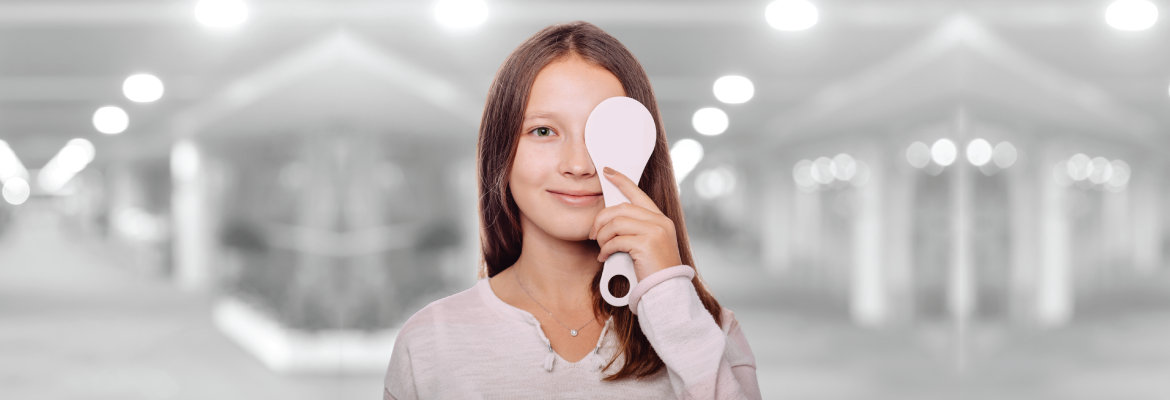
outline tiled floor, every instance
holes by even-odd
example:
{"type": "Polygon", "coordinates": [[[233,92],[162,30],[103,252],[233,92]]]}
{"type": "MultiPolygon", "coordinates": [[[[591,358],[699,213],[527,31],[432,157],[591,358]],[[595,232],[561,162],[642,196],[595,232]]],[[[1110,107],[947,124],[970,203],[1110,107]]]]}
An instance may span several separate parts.
{"type": "MultiPolygon", "coordinates": [[[[0,399],[379,399],[381,376],[284,376],[270,372],[218,332],[210,322],[210,296],[182,293],[166,282],[133,271],[113,261],[96,244],[64,234],[48,216],[22,219],[20,227],[0,241],[0,399]]],[[[759,363],[759,377],[765,398],[816,399],[1167,399],[1170,391],[1170,302],[1155,294],[1138,305],[1129,297],[1102,300],[1069,328],[1052,331],[1030,331],[984,328],[972,335],[972,360],[966,373],[955,372],[948,332],[943,326],[872,331],[856,328],[849,322],[775,292],[766,274],[710,259],[704,268],[711,284],[741,321],[759,363]]],[[[1155,282],[1139,289],[1156,292],[1167,285],[1155,282]]]]}
{"type": "Polygon", "coordinates": [[[95,245],[69,236],[54,227],[55,220],[44,216],[22,219],[20,228],[0,240],[0,399],[348,399],[381,398],[381,376],[336,377],[328,376],[282,376],[268,371],[213,327],[208,296],[182,293],[164,281],[142,275],[112,261],[95,245]]]}

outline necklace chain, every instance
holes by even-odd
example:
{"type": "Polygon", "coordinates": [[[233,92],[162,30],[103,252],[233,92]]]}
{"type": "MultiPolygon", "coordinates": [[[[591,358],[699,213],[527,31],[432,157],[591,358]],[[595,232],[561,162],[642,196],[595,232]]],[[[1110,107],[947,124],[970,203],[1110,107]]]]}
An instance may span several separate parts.
{"type": "Polygon", "coordinates": [[[514,275],[518,284],[521,288],[526,294],[531,299],[547,313],[557,322],[565,328],[570,330],[571,336],[576,337],[579,331],[594,321],[591,320],[577,329],[573,329],[566,325],[557,318],[545,307],[530,294],[524,287],[520,281],[517,271],[514,271],[514,275]]]}

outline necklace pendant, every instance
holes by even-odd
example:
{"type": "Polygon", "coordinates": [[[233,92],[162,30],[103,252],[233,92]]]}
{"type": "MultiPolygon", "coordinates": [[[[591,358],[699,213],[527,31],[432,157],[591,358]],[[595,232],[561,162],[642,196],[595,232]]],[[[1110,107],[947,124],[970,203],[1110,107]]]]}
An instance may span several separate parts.
{"type": "Polygon", "coordinates": [[[574,337],[576,337],[578,333],[577,330],[571,330],[571,335],[574,337]]]}

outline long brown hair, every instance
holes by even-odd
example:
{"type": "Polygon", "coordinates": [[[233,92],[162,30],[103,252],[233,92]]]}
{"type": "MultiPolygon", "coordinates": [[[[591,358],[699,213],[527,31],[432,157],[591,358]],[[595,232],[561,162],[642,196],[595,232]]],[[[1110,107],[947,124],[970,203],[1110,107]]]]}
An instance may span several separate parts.
{"type": "MultiPolygon", "coordinates": [[[[695,266],[689,243],[669,152],[668,144],[651,84],[640,63],[618,40],[592,24],[579,21],[549,26],[529,38],[513,51],[500,67],[490,88],[480,126],[477,157],[482,254],[480,278],[494,276],[514,264],[521,254],[522,236],[519,212],[508,185],[530,90],[539,71],[555,60],[573,54],[606,69],[617,77],[628,96],[644,104],[653,116],[657,129],[657,142],[638,185],[674,223],[682,264],[695,266]]],[[[630,377],[642,378],[659,372],[665,365],[640,329],[637,318],[627,307],[612,307],[599,296],[600,271],[593,279],[592,289],[595,314],[612,317],[619,350],[607,364],[606,369],[624,355],[624,362],[620,370],[605,379],[614,380],[630,377]]],[[[721,307],[696,272],[692,282],[702,302],[717,323],[721,324],[721,307]]],[[[615,279],[611,284],[615,296],[627,292],[630,284],[615,279]]]]}

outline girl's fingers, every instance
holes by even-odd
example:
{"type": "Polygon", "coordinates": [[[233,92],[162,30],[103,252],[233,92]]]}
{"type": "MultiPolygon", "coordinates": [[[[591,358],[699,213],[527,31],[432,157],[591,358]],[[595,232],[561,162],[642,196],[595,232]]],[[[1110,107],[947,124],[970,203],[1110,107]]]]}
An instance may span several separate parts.
{"type": "Polygon", "coordinates": [[[600,228],[596,234],[596,239],[599,245],[603,245],[611,240],[616,236],[625,235],[635,235],[648,233],[653,226],[645,222],[636,219],[623,216],[619,216],[600,228]]]}
{"type": "MultiPolygon", "coordinates": [[[[638,248],[642,247],[641,244],[642,239],[637,236],[617,236],[601,247],[598,260],[604,262],[611,255],[616,252],[623,252],[630,253],[631,257],[635,257],[638,248]]],[[[637,264],[637,258],[635,258],[635,264],[637,264]]]]}
{"type": "Polygon", "coordinates": [[[632,204],[660,213],[661,212],[651,198],[640,189],[635,182],[620,172],[610,167],[605,167],[603,171],[607,180],[613,184],[630,200],[632,204]]]}
{"type": "Polygon", "coordinates": [[[673,226],[673,222],[670,222],[669,218],[662,214],[628,203],[623,203],[606,208],[599,212],[590,231],[589,239],[598,239],[598,233],[602,227],[610,223],[614,219],[620,217],[625,217],[653,224],[662,224],[667,223],[673,226]]]}

